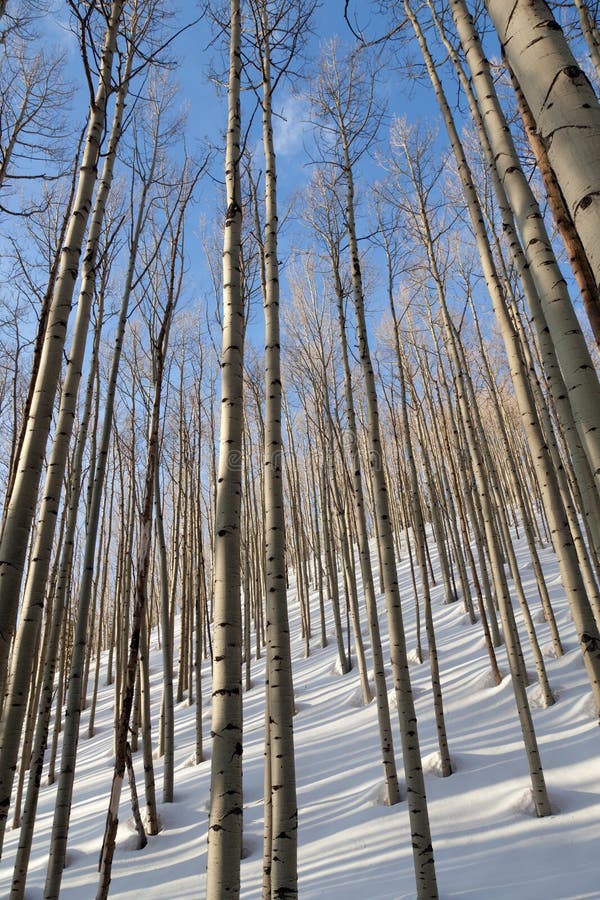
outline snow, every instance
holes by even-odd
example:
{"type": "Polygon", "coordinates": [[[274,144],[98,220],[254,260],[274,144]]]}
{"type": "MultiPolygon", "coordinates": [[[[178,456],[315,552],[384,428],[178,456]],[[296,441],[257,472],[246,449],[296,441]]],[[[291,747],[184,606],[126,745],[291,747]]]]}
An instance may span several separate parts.
{"type": "MultiPolygon", "coordinates": [[[[433,588],[434,615],[453,775],[442,779],[436,741],[428,661],[416,662],[412,590],[408,560],[400,560],[399,572],[429,807],[440,897],[474,900],[581,900],[600,897],[597,856],[600,837],[600,777],[598,730],[590,690],[551,549],[540,551],[565,650],[564,657],[555,658],[521,541],[517,545],[525,585],[545,656],[556,705],[543,709],[535,681],[528,689],[553,815],[536,819],[504,648],[498,654],[503,681],[494,687],[479,623],[471,625],[460,601],[444,606],[442,585],[433,588]]],[[[357,669],[341,676],[336,660],[335,640],[322,650],[319,645],[317,597],[313,596],[313,639],[310,658],[304,658],[299,611],[291,583],[290,609],[296,702],[295,731],[299,818],[299,890],[302,900],[398,900],[415,897],[412,862],[395,703],[390,704],[403,802],[387,808],[379,751],[375,702],[362,706],[357,669]]],[[[138,852],[127,791],[124,787],[110,897],[179,900],[205,897],[206,840],[210,774],[209,663],[204,664],[206,760],[193,766],[195,708],[185,701],[176,708],[175,803],[158,806],[163,830],[138,852]]],[[[60,896],[66,900],[82,900],[95,896],[98,862],[112,775],[112,687],[105,687],[103,669],[95,738],[86,739],[88,711],[83,714],[68,856],[60,896]]],[[[242,898],[252,900],[262,897],[263,695],[264,660],[253,661],[253,687],[244,697],[244,857],[242,863],[242,898]]],[[[42,788],[26,898],[35,900],[43,896],[56,785],[42,788]]],[[[10,882],[19,831],[9,831],[0,871],[3,896],[10,882]]],[[[151,657],[155,717],[160,705],[161,655],[153,638],[151,657]]],[[[139,750],[134,756],[138,791],[143,804],[143,769],[139,750]]],[[[161,800],[162,762],[156,759],[157,791],[161,800]]],[[[386,632],[384,604],[380,597],[381,629],[386,632]]],[[[532,656],[526,651],[527,668],[533,672],[532,656]]]]}

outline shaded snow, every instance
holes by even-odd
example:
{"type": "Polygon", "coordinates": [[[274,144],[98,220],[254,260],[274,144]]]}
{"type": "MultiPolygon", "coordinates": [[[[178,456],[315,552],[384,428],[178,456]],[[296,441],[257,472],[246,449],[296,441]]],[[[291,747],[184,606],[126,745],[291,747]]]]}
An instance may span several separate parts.
{"type": "MultiPolygon", "coordinates": [[[[479,622],[471,626],[460,602],[443,606],[443,587],[433,587],[433,602],[449,744],[454,774],[441,779],[427,658],[419,665],[414,654],[414,604],[407,560],[400,561],[399,571],[440,893],[441,900],[581,900],[599,897],[597,850],[600,839],[600,741],[590,692],[551,550],[541,552],[565,650],[563,658],[554,658],[522,544],[518,544],[519,557],[557,703],[542,709],[535,684],[528,691],[554,815],[536,819],[504,649],[498,650],[503,681],[493,686],[479,622]]],[[[301,900],[398,900],[415,897],[406,802],[387,808],[379,754],[376,703],[363,706],[356,667],[348,675],[340,675],[334,639],[325,650],[318,646],[318,604],[313,596],[313,641],[310,658],[304,658],[299,613],[291,585],[290,606],[297,713],[295,720],[299,814],[299,884],[301,900]]],[[[182,900],[205,897],[207,811],[209,802],[210,760],[193,766],[195,709],[184,702],[176,708],[175,803],[158,806],[163,830],[137,852],[128,794],[124,791],[110,897],[152,900],[182,900]]],[[[82,900],[95,896],[98,861],[112,774],[112,688],[100,688],[97,736],[85,739],[88,712],[84,712],[68,856],[60,898],[82,900]]],[[[261,898],[263,761],[262,735],[264,659],[253,665],[253,689],[245,695],[243,899],[261,898]]],[[[26,900],[42,899],[56,785],[42,787],[37,828],[26,900]]],[[[10,882],[19,832],[8,832],[0,872],[3,897],[10,882]]],[[[160,700],[161,656],[153,640],[152,658],[153,712],[157,719],[160,700]]],[[[396,708],[391,704],[401,788],[405,798],[396,708]]],[[[133,756],[141,803],[143,796],[143,770],[140,752],[133,756]]],[[[161,761],[155,761],[159,802],[162,778],[161,761]]],[[[210,714],[205,710],[204,719],[208,758],[210,714]]],[[[211,669],[206,661],[203,674],[207,697],[211,669]]],[[[385,631],[384,602],[380,600],[381,624],[385,631]]],[[[390,699],[394,688],[388,671],[390,699]]],[[[527,651],[527,669],[534,669],[527,651]]]]}

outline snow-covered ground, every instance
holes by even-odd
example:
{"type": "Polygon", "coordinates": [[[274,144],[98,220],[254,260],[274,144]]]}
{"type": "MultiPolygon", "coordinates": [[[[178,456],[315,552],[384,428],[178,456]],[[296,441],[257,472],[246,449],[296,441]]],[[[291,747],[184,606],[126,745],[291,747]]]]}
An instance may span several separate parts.
{"type": "MultiPolygon", "coordinates": [[[[524,548],[518,544],[524,579],[557,701],[552,708],[541,708],[535,682],[528,690],[554,815],[538,820],[532,810],[528,773],[509,676],[493,688],[480,624],[471,625],[460,602],[443,606],[441,585],[432,590],[449,744],[455,773],[448,778],[439,778],[428,663],[411,666],[428,798],[440,897],[476,900],[577,900],[600,897],[600,740],[588,684],[552,552],[544,548],[542,558],[565,649],[563,658],[554,658],[524,548]]],[[[292,591],[290,601],[297,714],[295,728],[299,818],[299,889],[302,900],[398,900],[415,896],[406,802],[390,808],[384,805],[375,703],[361,706],[357,669],[341,677],[336,661],[335,640],[321,650],[315,626],[310,658],[304,658],[298,606],[292,591]]],[[[135,851],[128,791],[124,788],[110,897],[174,900],[205,897],[206,838],[210,772],[209,665],[205,663],[205,731],[208,759],[197,767],[189,764],[194,745],[195,710],[185,702],[176,709],[176,749],[175,803],[159,805],[163,830],[141,851],[135,851]]],[[[102,687],[98,705],[97,734],[91,741],[82,736],[73,805],[68,858],[61,895],[66,900],[86,900],[95,896],[98,860],[112,775],[112,688],[102,687]]],[[[263,761],[263,660],[253,663],[253,689],[245,695],[243,899],[261,898],[263,761]]],[[[42,898],[56,787],[43,787],[26,897],[31,900],[42,898]]],[[[407,557],[399,565],[409,652],[414,646],[413,598],[407,557]]],[[[10,831],[0,869],[0,894],[8,894],[18,833],[10,831]]],[[[155,715],[160,702],[161,656],[153,640],[151,666],[155,715]]],[[[396,709],[389,679],[400,777],[402,773],[396,709]]],[[[134,757],[140,800],[144,793],[140,753],[134,757]]],[[[161,797],[162,763],[156,760],[157,790],[161,797]]],[[[503,674],[508,670],[503,648],[498,655],[503,674]]],[[[384,604],[380,602],[382,629],[387,632],[384,604]]],[[[317,602],[313,596],[313,624],[317,625],[317,602]]],[[[87,734],[87,711],[82,718],[82,735],[87,734]]]]}

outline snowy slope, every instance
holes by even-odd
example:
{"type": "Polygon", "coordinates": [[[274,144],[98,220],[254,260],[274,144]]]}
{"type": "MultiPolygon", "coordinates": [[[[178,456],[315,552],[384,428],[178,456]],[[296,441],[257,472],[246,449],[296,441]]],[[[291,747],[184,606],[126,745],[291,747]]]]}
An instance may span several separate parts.
{"type": "MultiPolygon", "coordinates": [[[[440,897],[479,900],[577,900],[600,897],[600,742],[589,689],[551,549],[541,551],[566,653],[554,659],[523,547],[518,543],[524,578],[557,701],[551,709],[540,708],[535,683],[528,689],[554,816],[538,820],[532,812],[527,769],[509,677],[492,688],[480,624],[470,625],[460,602],[442,606],[440,586],[433,588],[434,611],[450,748],[455,771],[450,778],[438,778],[435,733],[427,662],[411,666],[429,804],[440,897]]],[[[302,900],[398,900],[415,896],[406,804],[384,807],[375,704],[360,706],[357,669],[342,677],[337,671],[335,641],[322,650],[315,636],[310,658],[305,660],[298,608],[292,590],[290,603],[297,712],[295,727],[299,811],[299,887],[302,900]]],[[[189,766],[194,744],[194,709],[184,702],[176,710],[176,752],[175,803],[159,806],[163,829],[142,851],[135,851],[128,792],[124,791],[110,897],[170,900],[204,897],[210,762],[189,766]]],[[[112,688],[102,687],[97,716],[97,736],[81,740],[68,858],[61,895],[66,900],[86,900],[95,896],[98,860],[112,775],[112,688]]],[[[253,663],[253,689],[245,695],[244,799],[245,857],[242,864],[242,896],[250,900],[261,897],[262,835],[262,751],[264,662],[253,663]]],[[[26,897],[30,900],[42,898],[56,786],[46,787],[41,792],[38,823],[26,897]]],[[[414,647],[413,599],[407,558],[399,563],[408,648],[414,647]]],[[[7,895],[19,832],[10,831],[0,869],[0,895],[7,895]]],[[[160,702],[161,655],[154,643],[151,660],[155,715],[160,702]]],[[[209,753],[210,715],[208,709],[209,664],[205,663],[205,736],[209,753]]],[[[144,794],[140,753],[134,757],[140,797],[144,794]]],[[[390,691],[398,759],[400,742],[390,679],[390,691]]],[[[161,762],[156,761],[157,789],[160,800],[161,762]]],[[[503,648],[498,655],[502,672],[508,672],[503,648]]],[[[386,631],[384,605],[381,599],[381,623],[386,631]]],[[[82,734],[86,733],[88,712],[83,714],[82,734]]],[[[317,622],[317,603],[314,597],[313,622],[317,622]]]]}

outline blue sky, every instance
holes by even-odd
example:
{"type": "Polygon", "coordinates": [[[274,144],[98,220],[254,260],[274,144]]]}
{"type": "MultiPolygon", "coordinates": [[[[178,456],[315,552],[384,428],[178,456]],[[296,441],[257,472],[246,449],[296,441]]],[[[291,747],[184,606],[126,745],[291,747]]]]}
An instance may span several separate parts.
{"type": "MultiPolygon", "coordinates": [[[[221,145],[226,123],[226,99],[224,93],[218,94],[209,76],[217,64],[218,50],[210,44],[213,34],[207,20],[202,19],[177,38],[170,51],[174,64],[173,76],[179,85],[181,103],[188,108],[187,142],[189,150],[203,157],[206,140],[213,146],[221,145]]],[[[275,140],[278,159],[280,212],[286,208],[291,198],[309,179],[312,168],[305,146],[309,141],[309,106],[303,94],[307,84],[301,79],[279,85],[274,108],[280,115],[275,124],[275,140]]],[[[214,180],[204,179],[199,187],[197,204],[193,208],[187,238],[187,253],[190,263],[187,276],[187,299],[192,304],[203,294],[209,303],[214,303],[204,267],[201,240],[202,229],[213,222],[220,228],[222,215],[217,183],[222,179],[223,165],[222,156],[215,151],[211,172],[214,180]]],[[[391,68],[388,75],[381,78],[380,89],[387,102],[390,116],[426,117],[430,123],[439,118],[429,82],[413,82],[391,68]]],[[[324,43],[337,35],[342,43],[350,45],[354,39],[345,21],[343,0],[327,0],[316,10],[313,35],[308,39],[303,66],[310,75],[324,43]]],[[[87,104],[87,96],[77,42],[67,27],[68,15],[65,3],[56,2],[54,15],[45,21],[44,28],[49,41],[62,45],[69,53],[73,84],[80,87],[73,104],[83,117],[87,104]]],[[[353,7],[360,12],[360,25],[372,36],[385,32],[387,25],[381,16],[370,20],[365,6],[356,2],[353,7]]],[[[381,175],[374,163],[367,160],[362,163],[359,180],[360,194],[368,196],[368,184],[381,175]]],[[[262,319],[259,306],[251,321],[249,338],[260,348],[261,342],[262,319]]],[[[291,223],[286,227],[281,243],[281,258],[288,258],[296,227],[291,223]]],[[[180,4],[184,12],[177,17],[181,24],[195,17],[198,5],[180,4]]],[[[371,314],[377,319],[388,302],[370,297],[371,314]]],[[[253,139],[257,154],[260,159],[260,123],[257,118],[253,139]]],[[[282,304],[286,301],[284,271],[282,304]]],[[[385,140],[386,124],[380,137],[385,140]]],[[[251,106],[246,97],[246,110],[251,106]]]]}
{"type": "MultiPolygon", "coordinates": [[[[209,45],[211,31],[203,20],[178,39],[176,55],[179,61],[175,74],[189,109],[188,131],[192,140],[201,141],[206,137],[213,142],[219,141],[226,125],[226,101],[224,95],[218,96],[209,78],[215,52],[209,45]]],[[[306,82],[298,78],[292,83],[281,83],[275,97],[275,109],[280,117],[276,119],[274,130],[278,167],[279,200],[282,212],[291,198],[310,178],[312,166],[305,147],[310,141],[309,106],[305,96],[306,82]]],[[[317,8],[313,33],[304,52],[306,69],[310,75],[324,44],[337,34],[342,43],[352,44],[354,39],[345,21],[343,0],[330,0],[317,8]]],[[[400,76],[392,71],[387,79],[382,79],[381,90],[386,96],[391,114],[411,116],[424,113],[435,114],[436,107],[430,90],[418,84],[400,86],[400,76]]],[[[250,338],[258,347],[261,343],[262,316],[255,312],[250,324],[250,338]]],[[[286,228],[281,245],[281,255],[284,259],[290,251],[287,236],[293,236],[294,226],[290,225],[286,228]]],[[[213,167],[215,178],[221,178],[222,160],[216,157],[213,167]]],[[[257,158],[261,156],[259,126],[254,141],[257,158]]],[[[192,245],[192,235],[187,250],[199,262],[198,249],[192,245]]],[[[364,166],[366,176],[376,178],[375,165],[364,166]]],[[[251,105],[246,97],[246,109],[251,105]]],[[[285,271],[282,283],[285,289],[285,271]]],[[[203,185],[201,191],[211,187],[203,185]]],[[[202,203],[198,211],[201,215],[202,203]]]]}

